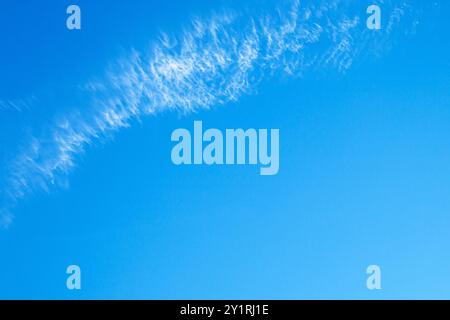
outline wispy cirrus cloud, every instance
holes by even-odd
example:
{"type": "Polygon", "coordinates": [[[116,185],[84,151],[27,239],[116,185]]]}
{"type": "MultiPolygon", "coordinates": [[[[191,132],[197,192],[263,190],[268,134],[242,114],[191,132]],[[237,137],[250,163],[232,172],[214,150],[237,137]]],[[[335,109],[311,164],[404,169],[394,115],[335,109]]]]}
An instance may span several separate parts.
{"type": "Polygon", "coordinates": [[[388,26],[380,31],[368,30],[365,26],[365,8],[345,0],[300,2],[295,0],[278,6],[275,10],[257,13],[229,11],[213,14],[208,18],[196,18],[178,35],[162,34],[148,51],[132,50],[129,56],[118,60],[99,80],[92,81],[83,86],[82,92],[89,107],[59,115],[56,120],[48,123],[39,136],[35,136],[25,143],[18,155],[9,164],[7,177],[1,194],[0,223],[6,226],[12,222],[11,209],[28,194],[38,191],[48,192],[53,186],[67,184],[67,175],[74,167],[79,156],[93,143],[131,125],[134,119],[170,110],[188,113],[236,101],[243,95],[255,92],[259,83],[280,75],[299,76],[308,71],[335,69],[340,72],[348,70],[359,55],[368,50],[377,54],[392,44],[397,35],[413,27],[416,16],[414,10],[406,2],[392,1],[378,1],[388,17],[388,26]]]}
{"type": "Polygon", "coordinates": [[[31,96],[30,98],[22,99],[24,98],[16,99],[4,100],[0,100],[0,111],[15,111],[20,112],[25,111],[30,109],[33,103],[37,100],[35,96],[31,96]]]}

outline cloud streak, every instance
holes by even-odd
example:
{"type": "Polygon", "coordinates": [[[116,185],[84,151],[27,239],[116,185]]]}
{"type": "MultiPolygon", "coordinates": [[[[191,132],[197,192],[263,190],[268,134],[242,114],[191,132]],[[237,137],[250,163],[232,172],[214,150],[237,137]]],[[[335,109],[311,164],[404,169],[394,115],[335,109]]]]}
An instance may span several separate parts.
{"type": "Polygon", "coordinates": [[[11,111],[20,112],[30,110],[32,104],[37,100],[35,96],[32,96],[32,97],[25,99],[2,100],[0,100],[0,111],[11,111]]]}
{"type": "Polygon", "coordinates": [[[379,33],[365,29],[365,8],[356,8],[343,0],[330,1],[290,1],[267,13],[251,14],[244,12],[228,11],[214,14],[207,18],[196,18],[178,35],[162,34],[149,50],[142,51],[134,50],[127,57],[120,59],[98,80],[92,81],[84,85],[80,93],[86,96],[87,107],[60,115],[43,129],[41,134],[30,139],[8,166],[8,175],[1,194],[0,213],[0,224],[7,226],[13,221],[11,211],[20,199],[31,193],[39,191],[49,192],[53,186],[63,186],[67,184],[67,175],[74,167],[79,156],[85,152],[87,147],[99,140],[110,137],[116,131],[130,126],[138,118],[167,111],[178,111],[185,114],[236,101],[243,95],[255,93],[259,83],[283,75],[296,77],[311,71],[336,70],[343,73],[350,68],[357,57],[368,50],[378,54],[391,45],[398,33],[402,33],[415,23],[414,10],[403,2],[379,1],[384,13],[388,15],[388,25],[379,33]],[[403,20],[408,21],[403,28],[399,28],[403,20]]]}

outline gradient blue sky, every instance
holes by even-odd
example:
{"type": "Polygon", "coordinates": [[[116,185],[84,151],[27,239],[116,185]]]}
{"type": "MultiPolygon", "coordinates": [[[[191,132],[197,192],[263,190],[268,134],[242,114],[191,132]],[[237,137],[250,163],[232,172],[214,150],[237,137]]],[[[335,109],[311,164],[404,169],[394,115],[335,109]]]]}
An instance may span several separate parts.
{"type": "MultiPolygon", "coordinates": [[[[248,12],[256,1],[75,1],[82,9],[82,31],[68,31],[65,27],[67,1],[6,1],[2,2],[0,13],[0,103],[0,166],[1,209],[14,219],[0,233],[0,298],[113,299],[200,299],[395,298],[450,298],[450,123],[450,25],[446,1],[405,1],[418,10],[415,19],[401,21],[390,34],[381,32],[372,39],[377,45],[361,47],[357,41],[350,53],[352,65],[341,70],[342,56],[329,64],[318,63],[295,77],[271,69],[252,87],[236,99],[185,113],[167,108],[156,114],[129,120],[129,127],[107,133],[99,139],[87,143],[84,152],[74,155],[75,166],[66,174],[58,173],[54,184],[48,181],[48,191],[28,175],[32,187],[14,200],[9,195],[17,157],[36,138],[43,143],[41,158],[52,157],[52,125],[67,114],[90,114],[92,106],[81,87],[93,80],[101,82],[109,65],[114,70],[115,61],[128,56],[132,48],[145,52],[151,43],[159,41],[161,30],[178,36],[194,17],[203,20],[218,12],[248,12]],[[260,176],[256,166],[174,166],[170,160],[172,130],[182,127],[191,128],[194,120],[202,120],[205,128],[280,128],[280,173],[275,176],[260,176]],[[82,268],[82,291],[67,291],[65,268],[72,263],[82,268]],[[366,290],[366,266],[377,263],[382,269],[382,291],[366,290]],[[419,23],[411,29],[411,21],[419,23]]],[[[367,6],[380,1],[352,1],[349,8],[365,22],[367,6]]],[[[258,2],[258,10],[274,13],[275,1],[258,2]]],[[[387,17],[400,0],[382,3],[383,17],[387,17]]],[[[322,42],[307,52],[312,55],[328,49],[322,42]]]]}

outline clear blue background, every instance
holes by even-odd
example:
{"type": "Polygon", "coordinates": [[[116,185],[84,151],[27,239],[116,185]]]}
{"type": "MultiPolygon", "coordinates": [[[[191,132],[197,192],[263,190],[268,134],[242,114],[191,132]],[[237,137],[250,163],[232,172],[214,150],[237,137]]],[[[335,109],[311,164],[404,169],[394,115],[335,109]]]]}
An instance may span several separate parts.
{"type": "MultiPolygon", "coordinates": [[[[239,298],[285,299],[310,298],[450,298],[450,21],[442,3],[439,12],[425,12],[416,35],[401,39],[383,58],[358,62],[348,73],[309,74],[300,79],[279,79],[264,83],[254,95],[244,97],[237,102],[186,116],[170,113],[148,118],[117,134],[111,142],[90,147],[71,174],[69,188],[30,196],[14,209],[15,220],[9,229],[0,231],[0,298],[57,298],[194,299],[239,298]],[[260,176],[257,167],[217,166],[174,166],[170,159],[170,132],[179,127],[192,128],[193,120],[202,120],[204,127],[227,128],[280,128],[280,174],[270,177],[260,176]],[[82,291],[67,291],[65,268],[75,263],[82,268],[82,291]],[[366,266],[377,263],[382,269],[382,291],[369,291],[366,287],[366,266]]],[[[125,49],[144,47],[163,30],[176,32],[194,14],[202,15],[221,7],[240,8],[240,1],[75,1],[82,9],[82,32],[69,32],[65,27],[67,1],[20,1],[4,0],[0,8],[0,99],[9,99],[42,94],[62,99],[24,112],[1,111],[0,158],[2,164],[14,154],[18,142],[53,113],[63,110],[74,89],[93,75],[102,73],[106,65],[125,49]]],[[[2,167],[1,178],[8,173],[2,167]]]]}

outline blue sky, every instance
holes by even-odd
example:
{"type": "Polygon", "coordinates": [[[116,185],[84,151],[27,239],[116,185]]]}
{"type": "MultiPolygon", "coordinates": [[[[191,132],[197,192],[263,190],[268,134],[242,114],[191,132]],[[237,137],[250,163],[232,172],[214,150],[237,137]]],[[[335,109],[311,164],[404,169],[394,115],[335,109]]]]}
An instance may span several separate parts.
{"type": "Polygon", "coordinates": [[[75,1],[82,9],[82,31],[68,31],[65,26],[67,2],[5,1],[0,12],[0,123],[0,221],[0,298],[112,299],[317,298],[450,298],[449,216],[450,139],[449,24],[444,1],[303,1],[297,8],[294,1],[265,1],[255,6],[255,1],[97,1],[75,1]],[[172,130],[193,127],[193,120],[201,120],[207,128],[280,128],[280,170],[277,176],[260,176],[258,168],[251,166],[174,166],[170,160],[172,130]],[[365,29],[366,7],[374,2],[381,6],[383,21],[381,32],[365,29]],[[74,263],[82,269],[82,291],[67,291],[65,268],[74,263]],[[382,270],[382,290],[370,291],[365,287],[367,265],[378,264],[382,270]],[[217,27],[220,37],[214,41],[211,26],[217,27]],[[220,53],[228,62],[220,67],[220,53]],[[269,46],[268,35],[276,40],[269,46]]]}

